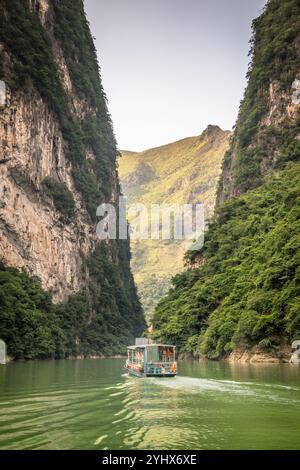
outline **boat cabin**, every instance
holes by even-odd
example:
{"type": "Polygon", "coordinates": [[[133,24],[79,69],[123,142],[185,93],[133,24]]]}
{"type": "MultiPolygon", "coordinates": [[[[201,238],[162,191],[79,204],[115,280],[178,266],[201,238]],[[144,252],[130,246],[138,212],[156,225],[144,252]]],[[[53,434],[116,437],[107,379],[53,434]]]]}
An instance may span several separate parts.
{"type": "Polygon", "coordinates": [[[128,356],[125,367],[131,375],[151,377],[156,376],[165,377],[169,376],[173,377],[177,374],[176,351],[175,346],[162,344],[154,344],[150,342],[150,340],[142,338],[143,339],[138,338],[136,341],[136,345],[128,347],[128,356]]]}

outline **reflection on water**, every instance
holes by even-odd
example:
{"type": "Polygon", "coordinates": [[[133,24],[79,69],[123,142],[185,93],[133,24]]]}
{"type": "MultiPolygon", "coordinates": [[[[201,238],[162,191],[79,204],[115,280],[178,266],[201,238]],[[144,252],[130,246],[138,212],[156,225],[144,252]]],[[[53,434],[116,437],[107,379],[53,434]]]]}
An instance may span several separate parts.
{"type": "Polygon", "coordinates": [[[221,363],[187,361],[180,364],[180,376],[168,379],[152,378],[142,379],[129,377],[123,372],[123,360],[99,360],[95,361],[52,361],[9,364],[0,368],[0,448],[13,449],[239,449],[296,449],[300,447],[300,368],[288,365],[232,365],[221,363]]]}

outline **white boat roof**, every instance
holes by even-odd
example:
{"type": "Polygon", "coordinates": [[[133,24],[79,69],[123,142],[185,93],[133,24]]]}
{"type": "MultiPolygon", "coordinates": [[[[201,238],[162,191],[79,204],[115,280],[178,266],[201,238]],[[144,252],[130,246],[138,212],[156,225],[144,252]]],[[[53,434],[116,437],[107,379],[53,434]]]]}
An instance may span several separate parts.
{"type": "Polygon", "coordinates": [[[145,344],[141,345],[135,345],[127,347],[127,349],[136,349],[152,347],[167,347],[176,348],[176,346],[167,344],[145,344]]]}

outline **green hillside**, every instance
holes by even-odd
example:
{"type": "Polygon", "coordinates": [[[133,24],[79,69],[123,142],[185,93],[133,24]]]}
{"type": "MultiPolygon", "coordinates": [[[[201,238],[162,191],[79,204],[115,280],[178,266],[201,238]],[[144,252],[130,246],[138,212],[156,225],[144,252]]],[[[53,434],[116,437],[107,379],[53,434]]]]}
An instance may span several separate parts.
{"type": "MultiPolygon", "coordinates": [[[[136,202],[143,203],[148,207],[156,203],[178,204],[204,202],[205,208],[205,215],[207,220],[212,215],[215,203],[217,183],[220,175],[222,159],[228,146],[230,132],[221,130],[218,126],[209,126],[200,136],[187,138],[158,148],[150,149],[140,153],[128,152],[122,152],[122,156],[119,160],[119,173],[123,191],[128,198],[129,204],[136,202]]],[[[132,241],[132,268],[146,315],[150,319],[157,301],[169,290],[171,276],[183,269],[184,254],[188,246],[185,241],[161,241],[150,240],[132,241]]]]}
{"type": "Polygon", "coordinates": [[[195,270],[189,270],[173,278],[173,287],[168,297],[160,302],[155,313],[155,325],[164,339],[180,346],[182,350],[192,351],[199,350],[209,358],[216,358],[240,346],[248,348],[258,344],[262,347],[276,350],[284,339],[290,341],[300,336],[300,316],[299,312],[300,290],[300,208],[300,165],[295,165],[260,188],[241,197],[233,199],[219,208],[206,236],[204,248],[201,254],[205,263],[203,267],[195,270]]]}

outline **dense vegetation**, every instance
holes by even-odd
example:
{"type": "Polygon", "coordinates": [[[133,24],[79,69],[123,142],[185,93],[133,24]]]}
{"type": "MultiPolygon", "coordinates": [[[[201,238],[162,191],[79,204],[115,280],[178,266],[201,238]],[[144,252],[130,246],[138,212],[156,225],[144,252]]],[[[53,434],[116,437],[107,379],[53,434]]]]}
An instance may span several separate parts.
{"type": "Polygon", "coordinates": [[[300,290],[300,165],[295,164],[280,176],[273,179],[264,186],[245,195],[231,200],[218,209],[215,219],[208,230],[202,254],[205,264],[199,269],[186,271],[173,279],[173,287],[168,297],[159,303],[155,316],[155,325],[164,339],[179,345],[182,349],[190,351],[199,349],[206,356],[214,358],[231,351],[238,346],[249,347],[258,344],[263,347],[276,348],[282,339],[291,340],[300,336],[300,317],[299,312],[300,290]]]}
{"type": "MultiPolygon", "coordinates": [[[[0,66],[1,76],[9,86],[13,93],[28,93],[34,88],[46,103],[57,120],[64,140],[66,156],[71,163],[75,187],[81,195],[87,210],[87,222],[92,226],[96,219],[96,209],[102,202],[111,200],[112,194],[119,191],[116,173],[116,143],[104,93],[102,87],[94,44],[84,12],[82,0],[51,0],[50,5],[50,16],[48,20],[53,22],[55,39],[61,46],[72,82],[72,93],[65,91],[61,75],[52,50],[53,37],[49,34],[49,28],[43,28],[39,18],[39,2],[12,0],[0,0],[0,42],[4,44],[7,54],[2,54],[0,66]]],[[[67,302],[55,305],[49,292],[44,291],[39,280],[26,274],[2,265],[0,269],[0,337],[7,342],[8,353],[15,358],[32,358],[61,357],[82,355],[117,354],[125,351],[125,346],[146,327],[130,269],[130,254],[128,241],[112,241],[108,244],[100,242],[82,266],[82,276],[88,280],[84,290],[69,298],[67,302]]],[[[75,211],[74,197],[65,183],[47,177],[43,182],[46,193],[52,197],[55,207],[62,215],[63,223],[69,223],[75,211]]]]}
{"type": "Polygon", "coordinates": [[[229,151],[225,156],[219,190],[219,206],[206,234],[204,248],[199,252],[187,253],[187,259],[200,261],[201,267],[184,272],[173,279],[173,287],[166,298],[158,304],[154,317],[154,324],[161,339],[175,343],[184,351],[198,351],[210,358],[218,358],[238,348],[250,349],[254,346],[274,354],[284,343],[300,338],[300,259],[299,255],[300,241],[300,168],[299,113],[292,118],[288,111],[292,101],[292,84],[300,67],[300,57],[298,44],[300,19],[299,2],[295,0],[270,0],[261,16],[253,22],[252,60],[249,72],[249,81],[242,104],[229,151]],[[270,96],[271,82],[274,96],[270,96]]]}
{"type": "Polygon", "coordinates": [[[8,346],[8,353],[13,354],[16,358],[27,357],[48,357],[55,353],[56,343],[62,341],[62,333],[61,329],[56,327],[56,321],[51,300],[51,296],[42,289],[40,283],[35,279],[30,279],[26,273],[12,269],[7,269],[0,264],[0,337],[4,339],[8,346]]]}
{"type": "Polygon", "coordinates": [[[141,332],[145,326],[142,315],[136,315],[141,310],[132,279],[128,274],[128,254],[127,247],[124,241],[119,252],[113,252],[105,245],[99,245],[86,262],[90,273],[90,282],[85,292],[79,293],[70,297],[66,303],[54,304],[50,293],[44,291],[39,280],[31,277],[26,273],[12,268],[7,268],[0,264],[0,337],[8,344],[8,354],[17,359],[23,358],[28,359],[54,357],[59,358],[82,355],[88,356],[101,354],[106,355],[125,353],[127,345],[133,341],[133,337],[141,332]],[[118,257],[119,263],[124,269],[123,273],[112,257],[118,257]]]}
{"type": "Polygon", "coordinates": [[[75,211],[75,204],[73,195],[65,183],[57,181],[49,177],[44,179],[43,183],[46,188],[48,193],[52,198],[56,209],[66,218],[70,218],[74,215],[75,211]]]}
{"type": "Polygon", "coordinates": [[[62,46],[72,81],[78,95],[87,101],[87,106],[91,106],[95,111],[87,114],[81,122],[82,142],[83,147],[91,147],[95,155],[95,160],[85,160],[81,166],[74,170],[74,178],[78,188],[82,193],[90,214],[94,219],[96,208],[101,200],[110,198],[114,175],[117,154],[115,138],[112,129],[112,123],[108,112],[106,98],[99,75],[99,68],[95,48],[88,24],[86,20],[82,0],[53,0],[55,19],[55,34],[62,46]]]}

